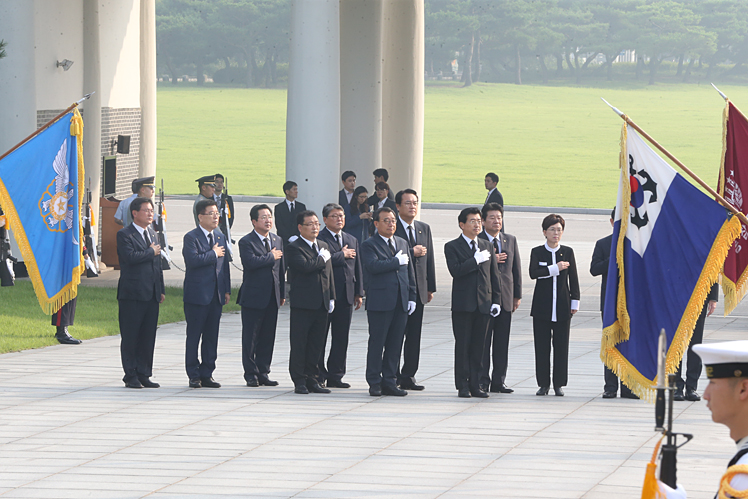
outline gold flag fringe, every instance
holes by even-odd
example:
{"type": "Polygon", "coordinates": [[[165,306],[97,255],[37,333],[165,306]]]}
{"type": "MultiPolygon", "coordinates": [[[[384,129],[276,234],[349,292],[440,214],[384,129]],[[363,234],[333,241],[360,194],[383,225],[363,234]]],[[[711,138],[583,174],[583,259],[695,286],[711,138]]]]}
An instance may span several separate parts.
{"type": "Polygon", "coordinates": [[[728,468],[726,472],[720,480],[720,486],[718,494],[718,499],[741,499],[748,498],[748,489],[740,491],[733,488],[730,484],[731,481],[734,476],[740,474],[748,474],[748,465],[742,464],[744,465],[734,465],[728,468]]]}
{"type": "MultiPolygon", "coordinates": [[[[48,296],[41,278],[37,262],[28,240],[25,230],[19,219],[17,211],[2,179],[0,179],[0,201],[7,218],[13,226],[14,236],[24,260],[27,270],[40,306],[45,314],[50,315],[56,312],[65,304],[77,296],[77,288],[81,280],[81,276],[85,271],[85,264],[82,254],[82,246],[83,236],[82,225],[79,219],[79,232],[78,236],[81,265],[72,269],[71,282],[66,285],[56,294],[51,297],[48,296]]],[[[78,189],[79,193],[78,206],[78,216],[80,216],[84,195],[83,188],[85,176],[83,160],[82,139],[83,123],[82,118],[77,108],[72,112],[70,133],[76,136],[78,157],[78,189]]],[[[67,114],[60,118],[64,118],[67,114]]]]}

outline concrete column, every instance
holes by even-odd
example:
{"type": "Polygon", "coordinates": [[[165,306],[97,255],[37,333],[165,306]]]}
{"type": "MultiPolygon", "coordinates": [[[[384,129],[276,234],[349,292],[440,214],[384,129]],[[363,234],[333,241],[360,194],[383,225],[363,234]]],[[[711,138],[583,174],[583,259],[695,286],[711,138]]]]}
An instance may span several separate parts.
{"type": "Polygon", "coordinates": [[[423,197],[421,190],[422,182],[424,118],[424,72],[425,50],[424,27],[424,0],[384,0],[383,57],[382,167],[387,169],[390,177],[389,184],[394,192],[407,188],[413,188],[423,197]]]}
{"type": "Polygon", "coordinates": [[[157,85],[156,45],[155,0],[141,0],[140,5],[140,75],[141,79],[140,88],[141,123],[139,160],[139,177],[152,176],[156,174],[157,152],[157,99],[156,95],[157,85]]]}
{"type": "Polygon", "coordinates": [[[325,203],[336,202],[339,185],[340,151],[340,69],[339,0],[293,0],[291,9],[290,52],[288,83],[286,151],[286,178],[297,182],[299,189],[299,198],[308,208],[317,212],[321,221],[321,210],[325,203]]]}
{"type": "Polygon", "coordinates": [[[99,199],[101,195],[101,174],[103,166],[102,162],[101,139],[101,99],[102,95],[101,82],[100,31],[99,14],[100,2],[96,0],[84,0],[83,38],[84,42],[84,61],[83,94],[95,91],[92,97],[82,104],[84,123],[83,149],[87,181],[91,179],[92,202],[97,224],[100,228],[99,199]]]}
{"type": "Polygon", "coordinates": [[[340,173],[347,170],[356,172],[360,185],[369,186],[373,171],[382,166],[382,0],[340,0],[340,51],[341,121],[341,148],[340,173]]]}
{"type": "Polygon", "coordinates": [[[35,70],[35,59],[34,2],[27,0],[5,0],[0,3],[0,38],[7,42],[6,57],[0,60],[0,93],[3,97],[0,109],[0,153],[1,155],[37,129],[37,120],[35,70]]]}

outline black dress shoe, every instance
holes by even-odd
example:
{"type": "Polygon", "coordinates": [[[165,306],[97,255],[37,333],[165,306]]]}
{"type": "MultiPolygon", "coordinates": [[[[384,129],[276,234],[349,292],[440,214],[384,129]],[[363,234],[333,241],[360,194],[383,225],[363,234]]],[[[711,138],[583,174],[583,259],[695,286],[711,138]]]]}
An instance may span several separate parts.
{"type": "Polygon", "coordinates": [[[381,390],[382,395],[396,396],[400,397],[405,396],[409,393],[408,392],[395,386],[383,386],[381,390]]]}
{"type": "Polygon", "coordinates": [[[691,389],[687,389],[685,396],[685,400],[694,402],[696,401],[700,401],[701,399],[700,395],[696,392],[696,390],[691,389]]]}
{"type": "Polygon", "coordinates": [[[627,390],[625,391],[622,390],[621,393],[621,398],[634,399],[638,400],[639,398],[638,396],[631,392],[627,390]]]}
{"type": "Polygon", "coordinates": [[[554,388],[554,392],[555,396],[564,396],[564,392],[562,388],[560,387],[556,388],[555,386],[554,388]]]}
{"type": "Polygon", "coordinates": [[[212,377],[208,378],[201,378],[201,383],[202,387],[213,388],[219,388],[221,387],[220,383],[216,382],[212,377]]]}
{"type": "Polygon", "coordinates": [[[458,390],[458,397],[463,398],[471,398],[471,394],[468,388],[462,388],[458,390]]]}
{"type": "Polygon", "coordinates": [[[602,396],[602,398],[607,399],[616,398],[617,394],[617,392],[609,391],[605,391],[602,396]]]}
{"type": "Polygon", "coordinates": [[[536,393],[536,395],[541,396],[543,396],[548,395],[550,388],[551,387],[546,386],[544,387],[540,387],[536,393]]]}
{"type": "Polygon", "coordinates": [[[422,385],[417,384],[414,378],[404,378],[399,384],[400,388],[407,390],[423,391],[426,388],[422,385]]]}
{"type": "Polygon", "coordinates": [[[279,383],[276,381],[268,379],[270,378],[266,375],[260,374],[257,378],[259,385],[264,386],[278,386],[279,383]]]}
{"type": "Polygon", "coordinates": [[[350,384],[341,380],[332,378],[327,380],[327,387],[340,388],[350,388],[350,384]]]}
{"type": "Polygon", "coordinates": [[[125,386],[128,388],[140,389],[144,387],[143,386],[139,380],[135,378],[136,379],[131,379],[125,382],[125,386]]]}
{"type": "Polygon", "coordinates": [[[375,396],[377,397],[382,395],[382,392],[381,385],[377,384],[375,385],[371,385],[369,389],[369,392],[370,396],[375,396]]]}
{"type": "Polygon", "coordinates": [[[491,387],[490,391],[494,393],[513,393],[514,391],[513,389],[508,387],[502,383],[503,384],[492,384],[491,387]]]}
{"type": "Polygon", "coordinates": [[[487,384],[479,384],[480,391],[481,390],[485,392],[488,392],[489,390],[489,385],[487,384]]]}
{"type": "Polygon", "coordinates": [[[674,400],[677,401],[684,401],[685,399],[684,395],[682,390],[676,390],[676,392],[674,394],[674,400]]]}
{"type": "Polygon", "coordinates": [[[201,380],[198,378],[194,378],[189,380],[189,387],[192,388],[200,388],[202,387],[201,380]]]}
{"type": "Polygon", "coordinates": [[[259,381],[258,381],[257,377],[253,376],[246,381],[246,385],[249,387],[259,387],[260,385],[259,381]]]}
{"type": "Polygon", "coordinates": [[[319,384],[317,380],[312,379],[307,381],[306,386],[309,392],[312,393],[328,394],[332,391],[323,387],[319,384]]]}
{"type": "Polygon", "coordinates": [[[478,390],[470,390],[470,394],[472,397],[479,398],[489,398],[489,394],[484,391],[480,389],[476,389],[478,390]]]}
{"type": "Polygon", "coordinates": [[[68,332],[66,326],[58,326],[56,332],[55,337],[60,344],[81,344],[82,341],[71,336],[68,332]]]}
{"type": "Polygon", "coordinates": [[[297,394],[309,394],[309,391],[306,385],[302,384],[297,384],[296,386],[295,384],[294,392],[297,394]]]}
{"type": "Polygon", "coordinates": [[[138,379],[142,386],[146,388],[159,388],[160,384],[152,381],[148,378],[143,377],[138,379]]]}

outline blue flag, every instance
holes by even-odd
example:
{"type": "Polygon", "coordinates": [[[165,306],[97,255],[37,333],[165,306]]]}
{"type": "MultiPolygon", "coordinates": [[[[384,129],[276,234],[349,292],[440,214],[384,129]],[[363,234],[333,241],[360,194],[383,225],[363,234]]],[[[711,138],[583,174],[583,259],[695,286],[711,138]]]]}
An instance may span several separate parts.
{"type": "Polygon", "coordinates": [[[651,149],[635,131],[624,124],[621,140],[621,174],[605,298],[601,355],[603,361],[636,395],[651,400],[657,371],[657,349],[660,330],[664,329],[668,340],[666,374],[675,372],[688,346],[696,322],[711,287],[717,280],[728,250],[740,233],[741,227],[739,220],[728,213],[726,209],[688,182],[651,149]]]}
{"type": "Polygon", "coordinates": [[[84,167],[82,156],[82,133],[83,123],[80,114],[76,108],[16,149],[0,161],[0,202],[20,249],[41,308],[50,315],[76,296],[81,274],[85,271],[81,242],[82,232],[80,217],[83,192],[84,167]]]}

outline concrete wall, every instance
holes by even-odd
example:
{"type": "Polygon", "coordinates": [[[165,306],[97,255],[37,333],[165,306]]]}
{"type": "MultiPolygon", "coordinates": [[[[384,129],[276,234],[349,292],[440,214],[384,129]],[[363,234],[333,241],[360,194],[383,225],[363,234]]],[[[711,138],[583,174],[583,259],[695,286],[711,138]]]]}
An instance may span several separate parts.
{"type": "Polygon", "coordinates": [[[140,0],[100,1],[99,20],[100,28],[99,37],[100,41],[101,89],[101,107],[122,108],[133,108],[140,107],[140,0]]]}

